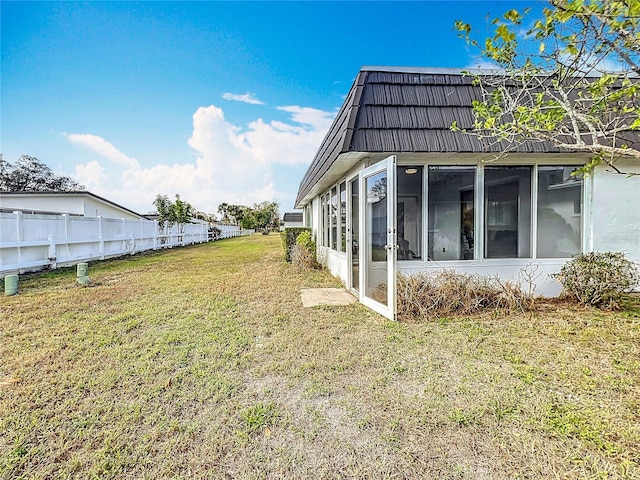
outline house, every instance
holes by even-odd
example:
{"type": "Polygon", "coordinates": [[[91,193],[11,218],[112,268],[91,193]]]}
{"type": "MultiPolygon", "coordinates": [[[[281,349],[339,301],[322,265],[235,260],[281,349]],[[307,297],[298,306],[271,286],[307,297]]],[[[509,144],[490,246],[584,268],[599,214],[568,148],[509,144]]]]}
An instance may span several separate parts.
{"type": "Polygon", "coordinates": [[[11,212],[20,211],[24,214],[51,214],[56,215],[65,214],[75,216],[113,218],[133,220],[146,219],[146,217],[104,198],[87,191],[76,191],[26,192],[0,192],[0,212],[11,212]]]}
{"type": "Polygon", "coordinates": [[[303,227],[303,212],[284,212],[281,228],[296,227],[303,227]]]}
{"type": "MultiPolygon", "coordinates": [[[[318,258],[356,294],[361,302],[391,319],[395,314],[395,279],[397,272],[408,273],[444,269],[514,280],[528,272],[539,296],[557,296],[561,286],[548,274],[556,272],[574,253],[593,251],[624,251],[630,260],[640,263],[640,176],[628,177],[600,168],[583,180],[570,174],[589,160],[589,154],[563,151],[550,144],[528,141],[506,156],[496,158],[501,146],[484,144],[478,137],[449,128],[454,120],[461,129],[473,129],[472,101],[480,95],[471,77],[456,70],[383,67],[363,67],[299,186],[296,208],[304,209],[305,224],[312,227],[318,247],[318,258]]],[[[621,160],[623,168],[640,173],[639,164],[621,160]]]]}

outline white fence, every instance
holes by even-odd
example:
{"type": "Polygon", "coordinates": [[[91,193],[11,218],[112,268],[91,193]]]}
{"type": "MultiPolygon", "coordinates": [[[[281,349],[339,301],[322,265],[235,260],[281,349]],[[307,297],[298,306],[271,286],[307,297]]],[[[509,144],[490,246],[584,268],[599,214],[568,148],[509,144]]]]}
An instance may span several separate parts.
{"type": "MultiPolygon", "coordinates": [[[[0,278],[10,274],[71,265],[78,262],[102,259],[145,251],[210,241],[208,224],[193,224],[175,225],[160,234],[157,221],[116,219],[97,217],[84,217],[64,215],[34,215],[15,212],[13,213],[0,213],[0,278]]],[[[216,238],[227,238],[250,234],[234,225],[215,225],[222,232],[216,238]]]]}

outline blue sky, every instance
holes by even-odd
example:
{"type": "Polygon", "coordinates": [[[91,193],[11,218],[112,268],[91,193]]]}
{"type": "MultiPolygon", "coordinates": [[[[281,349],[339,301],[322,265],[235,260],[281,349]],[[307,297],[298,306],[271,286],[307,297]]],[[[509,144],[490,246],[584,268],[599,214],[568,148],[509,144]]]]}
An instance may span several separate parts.
{"type": "Polygon", "coordinates": [[[452,30],[456,18],[473,24],[480,33],[489,31],[487,15],[493,18],[512,8],[540,5],[534,2],[492,1],[352,2],[1,2],[1,113],[0,152],[12,163],[22,154],[35,156],[58,173],[73,177],[91,191],[141,213],[152,211],[155,194],[179,195],[201,211],[214,212],[220,202],[251,204],[265,200],[278,200],[281,212],[292,210],[298,185],[361,66],[374,65],[462,68],[479,64],[475,53],[452,30]]]}

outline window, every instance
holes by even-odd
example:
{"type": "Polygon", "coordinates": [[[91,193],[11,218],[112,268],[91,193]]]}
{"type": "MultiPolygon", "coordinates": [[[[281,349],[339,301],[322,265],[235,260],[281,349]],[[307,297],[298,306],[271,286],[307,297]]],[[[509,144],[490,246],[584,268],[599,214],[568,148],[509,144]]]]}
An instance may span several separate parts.
{"type": "Polygon", "coordinates": [[[330,248],[337,251],[337,242],[338,234],[337,230],[338,224],[338,206],[337,191],[337,187],[333,187],[331,190],[330,203],[330,248]]]}
{"type": "Polygon", "coordinates": [[[581,224],[582,178],[570,175],[576,168],[569,166],[538,166],[538,173],[537,242],[537,258],[567,258],[581,251],[581,224]]]}
{"type": "Polygon", "coordinates": [[[409,260],[422,259],[422,207],[423,195],[422,191],[423,167],[415,166],[398,166],[396,175],[397,181],[397,227],[398,260],[409,260]]]}
{"type": "Polygon", "coordinates": [[[340,216],[339,235],[339,251],[344,252],[346,251],[346,236],[345,238],[346,232],[346,182],[342,182],[339,187],[340,200],[339,207],[340,216]]]}
{"type": "MultiPolygon", "coordinates": [[[[569,258],[582,250],[582,212],[583,180],[572,174],[577,167],[565,165],[511,166],[433,165],[428,166],[398,166],[396,172],[397,217],[396,222],[398,261],[422,260],[435,261],[461,261],[477,259],[538,258],[569,258]],[[476,214],[477,206],[483,206],[481,219],[476,214]]],[[[322,245],[344,253],[350,247],[353,257],[353,287],[358,289],[358,235],[359,227],[358,178],[350,180],[351,199],[347,199],[347,182],[340,183],[320,197],[322,245]],[[351,217],[347,222],[347,201],[351,206],[351,217]],[[349,222],[351,230],[346,229],[349,222]]],[[[377,199],[373,202],[367,197],[367,203],[371,204],[372,260],[377,261],[386,258],[380,250],[386,243],[386,225],[381,210],[384,205],[377,199]]]]}
{"type": "Polygon", "coordinates": [[[310,203],[305,206],[304,211],[305,216],[304,217],[304,226],[307,227],[311,227],[313,226],[312,219],[313,207],[312,203],[310,203]]]}
{"type": "Polygon", "coordinates": [[[322,196],[322,209],[321,213],[322,223],[322,245],[329,247],[329,222],[328,224],[329,213],[328,208],[329,210],[328,200],[329,196],[328,193],[322,196]]]}
{"type": "Polygon", "coordinates": [[[484,171],[485,245],[485,258],[526,258],[531,256],[531,167],[486,167],[484,171]]]}
{"type": "Polygon", "coordinates": [[[428,170],[428,219],[429,223],[428,238],[428,259],[437,261],[446,260],[470,260],[474,258],[474,199],[476,167],[458,166],[431,166],[428,170]]]}

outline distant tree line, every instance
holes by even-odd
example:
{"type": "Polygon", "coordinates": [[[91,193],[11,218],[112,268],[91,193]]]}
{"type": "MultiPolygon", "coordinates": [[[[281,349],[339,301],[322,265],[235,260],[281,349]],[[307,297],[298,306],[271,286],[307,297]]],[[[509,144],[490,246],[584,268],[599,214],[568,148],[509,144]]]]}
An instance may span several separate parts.
{"type": "Polygon", "coordinates": [[[264,202],[254,204],[253,207],[223,203],[219,205],[218,210],[222,221],[235,224],[247,229],[261,230],[267,232],[278,227],[280,223],[279,207],[277,202],[262,201],[264,202]]]}

